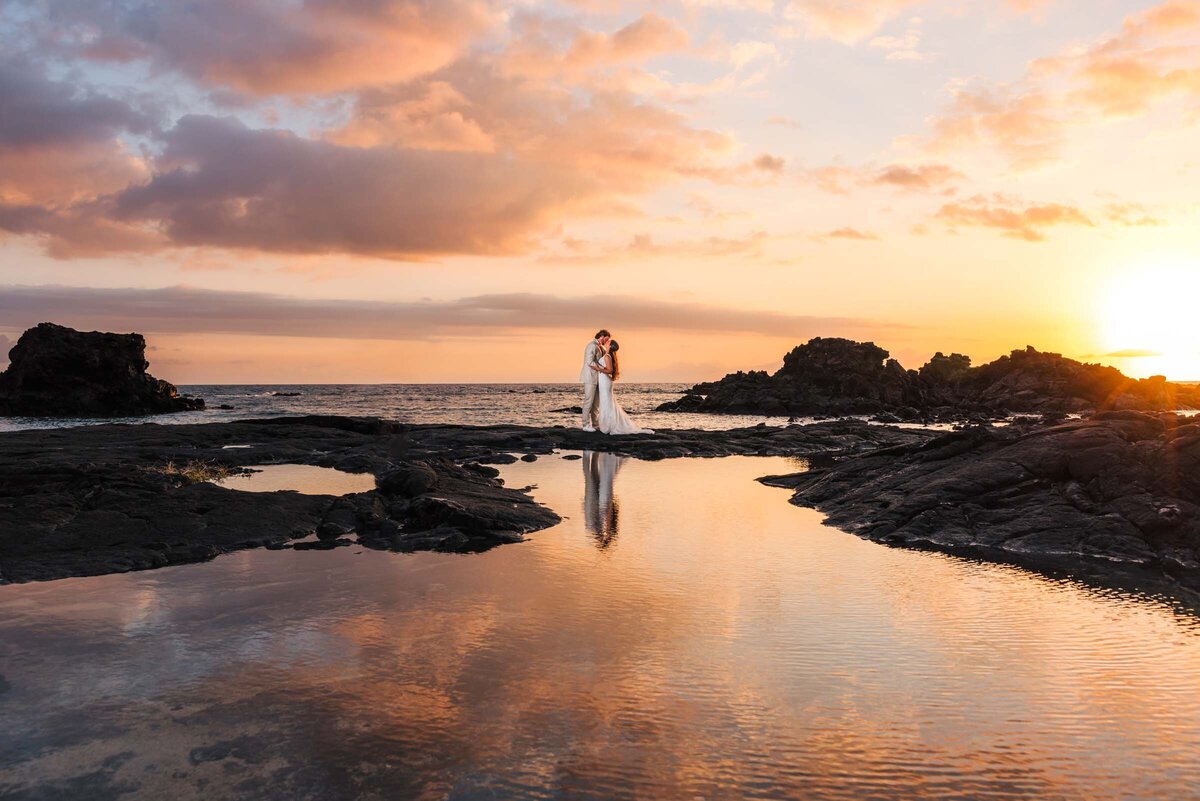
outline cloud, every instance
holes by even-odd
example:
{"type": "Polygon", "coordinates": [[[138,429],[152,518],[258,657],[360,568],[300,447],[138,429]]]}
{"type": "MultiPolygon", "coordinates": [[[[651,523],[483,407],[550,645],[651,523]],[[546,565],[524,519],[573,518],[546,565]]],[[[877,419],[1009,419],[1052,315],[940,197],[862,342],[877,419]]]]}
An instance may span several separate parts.
{"type": "Polygon", "coordinates": [[[1166,220],[1153,214],[1144,205],[1137,203],[1112,203],[1105,206],[1104,213],[1106,218],[1118,224],[1133,227],[1157,227],[1167,225],[1166,220]]]}
{"type": "MultiPolygon", "coordinates": [[[[686,176],[728,181],[775,166],[774,161],[734,168],[719,165],[732,143],[726,135],[691,127],[684,116],[625,93],[586,94],[506,75],[493,58],[461,60],[451,68],[393,89],[366,91],[359,96],[348,124],[321,139],[310,139],[285,130],[253,129],[234,119],[190,114],[154,137],[159,153],[70,203],[50,202],[46,193],[9,191],[0,197],[0,231],[40,238],[51,253],[61,257],[184,246],[201,246],[297,253],[341,252],[415,260],[445,254],[511,254],[531,249],[539,237],[565,219],[629,208],[629,198],[686,176]]],[[[31,186],[40,173],[16,173],[13,186],[31,186]]]]}
{"type": "Polygon", "coordinates": [[[357,339],[410,340],[505,331],[578,328],[581,320],[602,320],[613,329],[737,332],[799,338],[820,333],[863,333],[901,327],[855,318],[811,316],[735,309],[705,304],[661,301],[635,296],[603,295],[569,298],[529,293],[485,295],[446,301],[392,302],[356,300],[313,300],[261,293],[206,290],[183,287],[152,289],[117,289],[53,286],[8,286],[0,294],[0,316],[9,324],[24,327],[48,320],[78,328],[184,334],[205,333],[357,339]]]}
{"type": "Polygon", "coordinates": [[[1143,349],[1126,349],[1100,354],[1101,358],[1137,358],[1158,357],[1163,355],[1161,352],[1143,349]]]}
{"type": "Polygon", "coordinates": [[[697,239],[686,239],[658,242],[648,233],[635,234],[627,243],[615,247],[604,243],[590,243],[572,239],[565,241],[566,251],[546,254],[538,259],[543,263],[564,264],[592,264],[668,258],[704,259],[737,256],[756,259],[763,256],[765,247],[770,238],[766,232],[758,231],[742,237],[709,236],[697,239]]]}
{"type": "Polygon", "coordinates": [[[1033,60],[1023,77],[1010,83],[957,86],[953,89],[950,103],[933,120],[928,147],[934,151],[981,145],[995,148],[1020,168],[1036,167],[1059,158],[1068,142],[1079,137],[1079,130],[1122,118],[1148,114],[1169,99],[1178,98],[1191,105],[1200,100],[1200,0],[1168,0],[1127,17],[1116,34],[1084,47],[1076,46],[1056,56],[1033,60]]]}
{"type": "Polygon", "coordinates": [[[919,4],[922,0],[788,0],[783,11],[785,19],[804,26],[805,34],[811,38],[824,37],[846,44],[854,44],[878,30],[888,21],[908,8],[919,4]]]}
{"type": "Polygon", "coordinates": [[[149,174],[143,159],[129,152],[118,137],[127,132],[141,133],[152,129],[154,120],[125,101],[78,88],[71,83],[49,80],[28,65],[9,61],[0,61],[0,204],[52,204],[69,203],[123,187],[149,174]]]}
{"type": "Polygon", "coordinates": [[[532,235],[558,218],[567,207],[599,192],[598,182],[579,172],[552,171],[541,165],[491,157],[487,154],[349,147],[308,140],[283,131],[249,129],[232,120],[189,115],[165,136],[166,148],[151,182],[124,190],[112,199],[113,216],[132,225],[160,225],[166,238],[174,245],[205,245],[295,253],[346,252],[403,258],[449,253],[512,253],[529,246],[532,235]]]}
{"type": "Polygon", "coordinates": [[[790,117],[782,115],[773,115],[766,120],[768,125],[784,127],[795,129],[802,129],[805,123],[790,117]]]}
{"type": "Polygon", "coordinates": [[[933,53],[921,51],[922,22],[920,18],[915,17],[910,19],[904,34],[900,36],[878,36],[871,39],[869,43],[869,47],[888,50],[886,58],[890,61],[928,61],[933,57],[933,53]]]}
{"type": "Polygon", "coordinates": [[[650,11],[611,34],[585,27],[577,21],[526,11],[516,15],[512,28],[513,36],[500,55],[505,71],[511,75],[567,84],[582,84],[594,89],[607,88],[633,89],[641,83],[641,88],[663,89],[661,80],[639,69],[641,63],[660,55],[688,50],[690,41],[687,31],[675,22],[650,11]]]}
{"type": "Polygon", "coordinates": [[[753,160],[752,164],[757,169],[766,172],[779,173],[783,172],[785,165],[785,160],[781,157],[776,156],[766,153],[764,153],[753,160]]]}
{"type": "Polygon", "coordinates": [[[831,231],[818,237],[823,238],[841,239],[863,241],[875,241],[879,240],[879,236],[873,233],[864,231],[851,227],[843,227],[831,231]]]}
{"type": "Polygon", "coordinates": [[[1046,229],[1054,226],[1071,225],[1093,227],[1093,223],[1083,212],[1074,207],[1056,203],[1035,204],[1022,206],[1011,199],[1000,196],[990,198],[975,196],[969,200],[943,205],[934,218],[953,230],[961,226],[982,227],[1000,230],[1004,235],[1030,242],[1044,242],[1046,229]]]}
{"type": "Polygon", "coordinates": [[[946,190],[951,184],[966,178],[964,174],[949,165],[941,163],[921,163],[912,165],[890,164],[880,168],[869,165],[857,166],[831,165],[806,171],[808,176],[820,190],[835,194],[847,194],[856,187],[884,186],[906,191],[919,191],[946,190]]]}
{"type": "Polygon", "coordinates": [[[102,62],[148,61],[159,70],[178,71],[196,81],[254,95],[329,93],[408,80],[450,63],[475,38],[500,21],[499,13],[483,0],[308,0],[298,3],[263,0],[207,0],[201,3],[96,3],[89,0],[44,0],[20,3],[29,8],[27,27],[45,49],[102,62]]]}
{"type": "Polygon", "coordinates": [[[895,164],[882,168],[870,179],[870,183],[912,190],[928,190],[937,188],[965,177],[961,172],[945,164],[928,163],[911,166],[895,164]]]}
{"type": "Polygon", "coordinates": [[[933,119],[933,135],[927,146],[936,152],[979,145],[990,145],[1005,155],[1016,166],[1022,168],[1036,167],[1054,159],[1060,151],[1065,137],[1064,124],[1054,98],[1046,92],[1035,90],[1023,92],[1008,86],[973,89],[967,88],[956,90],[949,106],[933,119]]]}

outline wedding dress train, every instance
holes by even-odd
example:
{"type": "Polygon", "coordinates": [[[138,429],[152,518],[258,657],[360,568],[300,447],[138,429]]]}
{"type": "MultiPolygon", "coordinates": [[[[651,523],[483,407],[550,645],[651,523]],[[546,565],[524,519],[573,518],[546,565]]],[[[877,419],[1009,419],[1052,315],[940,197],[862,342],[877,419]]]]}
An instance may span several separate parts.
{"type": "Polygon", "coordinates": [[[606,434],[653,434],[653,430],[638,427],[631,419],[616,400],[613,391],[614,383],[609,375],[601,373],[598,378],[598,390],[600,406],[598,430],[606,434]]]}

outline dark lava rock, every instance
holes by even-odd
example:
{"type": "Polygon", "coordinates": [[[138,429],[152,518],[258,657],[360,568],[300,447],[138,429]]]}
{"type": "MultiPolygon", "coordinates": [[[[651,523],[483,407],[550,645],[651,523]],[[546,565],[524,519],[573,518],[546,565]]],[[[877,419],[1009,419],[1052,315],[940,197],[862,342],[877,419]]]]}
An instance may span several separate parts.
{"type": "Polygon", "coordinates": [[[0,376],[0,415],[48,417],[133,416],[204,409],[204,400],[178,394],[176,387],[147,373],[148,364],[145,358],[146,342],[140,334],[121,334],[79,331],[49,323],[42,323],[24,333],[9,353],[10,365],[0,376]]]}
{"type": "Polygon", "coordinates": [[[564,460],[581,460],[583,457],[579,454],[567,454],[560,457],[564,460]]]}
{"type": "Polygon", "coordinates": [[[1200,587],[1200,424],[1175,415],[1123,411],[1098,414],[1089,419],[1051,426],[995,428],[976,426],[913,445],[881,449],[802,474],[765,479],[766,483],[795,489],[793,502],[826,511],[829,523],[875,541],[1038,559],[1100,560],[1157,568],[1192,586],[1200,587]]]}
{"type": "Polygon", "coordinates": [[[834,338],[817,338],[788,352],[776,374],[759,371],[733,373],[718,381],[695,385],[681,399],[659,405],[659,411],[703,412],[803,416],[873,414],[883,419],[919,422],[954,422],[966,419],[1003,417],[1013,413],[1060,413],[1127,409],[1159,411],[1200,406],[1200,387],[1171,383],[1160,376],[1139,380],[1130,379],[1111,367],[1084,363],[1028,347],[978,367],[971,367],[969,356],[938,353],[918,371],[907,370],[876,344],[834,338]]]}
{"type": "Polygon", "coordinates": [[[352,540],[342,537],[332,539],[321,539],[314,541],[296,542],[291,547],[295,550],[331,550],[338,547],[348,546],[354,544],[352,540]]]}
{"type": "Polygon", "coordinates": [[[533,462],[537,461],[538,457],[536,454],[526,454],[521,457],[521,461],[526,462],[533,462]]]}
{"type": "Polygon", "coordinates": [[[582,406],[571,406],[569,407],[564,407],[551,410],[551,413],[578,414],[582,413],[582,406]]]}
{"type": "Polygon", "coordinates": [[[478,464],[502,464],[500,465],[512,464],[518,461],[518,457],[510,453],[494,453],[478,460],[478,464]]]}
{"type": "MultiPolygon", "coordinates": [[[[438,485],[438,476],[435,470],[427,464],[419,462],[401,464],[395,469],[378,477],[377,482],[380,492],[389,495],[410,498],[436,489],[438,485]]],[[[498,471],[491,469],[498,476],[498,471]]]]}

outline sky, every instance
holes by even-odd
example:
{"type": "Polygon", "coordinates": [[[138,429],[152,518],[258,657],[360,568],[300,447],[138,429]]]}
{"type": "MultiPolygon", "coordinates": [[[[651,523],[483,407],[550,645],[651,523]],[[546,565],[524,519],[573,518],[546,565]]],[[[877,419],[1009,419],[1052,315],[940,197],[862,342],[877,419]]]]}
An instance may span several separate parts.
{"type": "Polygon", "coordinates": [[[176,383],[451,382],[573,381],[585,342],[602,326],[620,339],[626,381],[701,381],[740,369],[777,369],[786,350],[817,335],[875,341],[912,369],[938,351],[967,353],[977,365],[1025,345],[1116,366],[1131,375],[1200,380],[1200,331],[1193,314],[1200,286],[1200,1],[1028,0],[680,0],[650,4],[603,0],[495,3],[484,0],[232,0],[149,4],[127,0],[8,0],[0,5],[0,361],[23,330],[39,322],[147,335],[152,373],[176,383]]]}

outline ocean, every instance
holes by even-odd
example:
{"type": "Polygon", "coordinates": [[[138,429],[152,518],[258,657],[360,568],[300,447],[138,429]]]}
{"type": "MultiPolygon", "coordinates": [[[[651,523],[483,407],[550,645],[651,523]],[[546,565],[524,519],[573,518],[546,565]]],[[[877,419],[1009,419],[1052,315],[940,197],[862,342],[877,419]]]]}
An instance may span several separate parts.
{"type": "MultiPolygon", "coordinates": [[[[579,415],[558,410],[581,404],[580,384],[316,384],[294,385],[180,385],[180,392],[204,398],[208,407],[205,411],[130,418],[76,418],[70,419],[0,418],[0,431],[96,424],[110,422],[180,424],[228,421],[291,415],[322,414],[377,417],[409,423],[440,423],[474,425],[515,424],[537,426],[578,425],[579,415]]],[[[656,407],[666,401],[678,399],[691,385],[676,383],[632,383],[618,385],[618,400],[640,425],[652,428],[696,428],[718,430],[766,423],[773,425],[785,425],[788,418],[741,415],[723,415],[655,412],[656,407]]]]}

